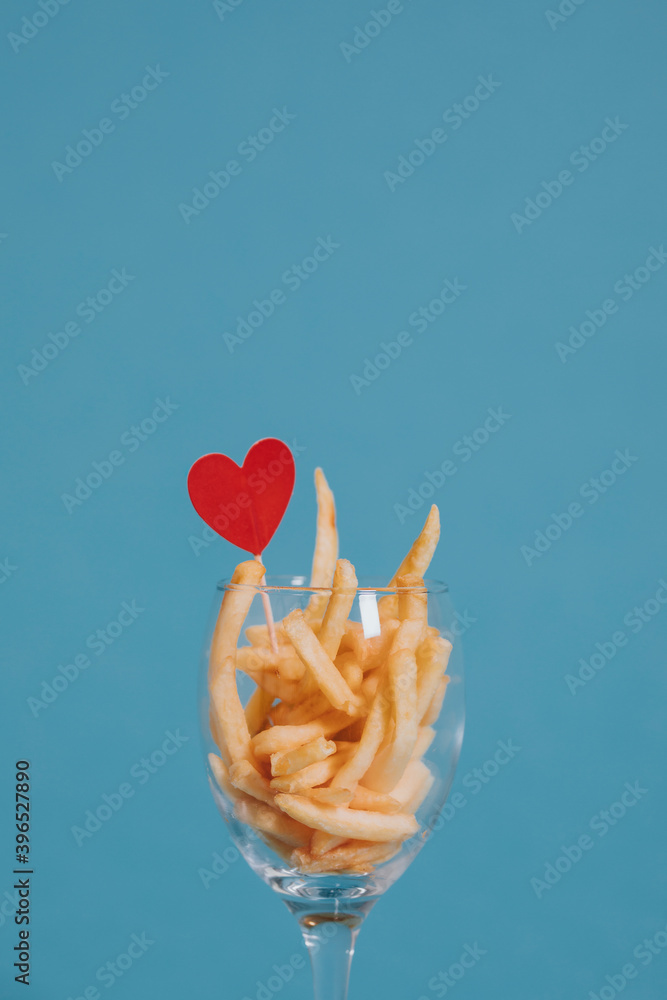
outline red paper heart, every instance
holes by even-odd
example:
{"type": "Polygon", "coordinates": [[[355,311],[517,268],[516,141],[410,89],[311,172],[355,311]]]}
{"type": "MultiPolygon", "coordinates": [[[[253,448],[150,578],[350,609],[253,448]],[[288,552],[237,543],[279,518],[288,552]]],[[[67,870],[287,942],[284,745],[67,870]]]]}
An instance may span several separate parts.
{"type": "Polygon", "coordinates": [[[288,446],[278,439],[266,438],[255,443],[249,450],[241,467],[224,455],[215,453],[204,455],[193,464],[188,475],[188,491],[195,510],[210,527],[228,541],[253,555],[260,555],[271,540],[284,514],[292,494],[295,477],[294,459],[288,446]]]}

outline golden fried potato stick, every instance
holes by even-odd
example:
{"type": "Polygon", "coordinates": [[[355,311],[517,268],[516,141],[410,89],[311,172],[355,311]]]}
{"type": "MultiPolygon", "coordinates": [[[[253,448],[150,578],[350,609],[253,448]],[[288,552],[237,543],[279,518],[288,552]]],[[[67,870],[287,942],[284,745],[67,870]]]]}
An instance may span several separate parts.
{"type": "Polygon", "coordinates": [[[226,657],[235,655],[240,631],[256,593],[254,587],[259,586],[266,569],[256,560],[248,560],[238,564],[229,583],[241,585],[236,589],[226,590],[223,598],[212,638],[209,661],[209,685],[214,681],[226,657]]]}
{"type": "Polygon", "coordinates": [[[413,759],[421,759],[429,748],[437,732],[431,727],[426,725],[419,726],[417,739],[413,753],[413,759]]]}
{"type": "Polygon", "coordinates": [[[417,740],[419,720],[416,715],[417,699],[417,665],[414,653],[410,650],[402,649],[391,653],[388,662],[389,691],[392,703],[392,715],[394,723],[394,733],[391,743],[376,759],[363,778],[364,786],[376,792],[389,792],[396,785],[410,760],[417,740]]]}
{"type": "MultiPolygon", "coordinates": [[[[407,574],[415,574],[423,578],[430,563],[438,543],[440,532],[440,520],[437,505],[432,505],[422,530],[389,583],[389,588],[397,587],[397,577],[407,574]]],[[[381,620],[398,615],[398,596],[394,594],[383,597],[378,603],[378,608],[381,620]]]]}
{"type": "Polygon", "coordinates": [[[251,764],[246,759],[235,763],[229,768],[229,775],[232,785],[254,798],[273,806],[275,792],[271,788],[267,779],[251,764]]]}
{"type": "Polygon", "coordinates": [[[306,850],[296,849],[292,852],[291,861],[293,865],[306,874],[316,874],[328,872],[349,871],[353,873],[367,873],[373,870],[374,865],[388,860],[400,850],[400,842],[375,843],[358,840],[352,840],[320,857],[315,857],[306,850]]]}
{"type": "MultiPolygon", "coordinates": [[[[299,725],[313,720],[331,709],[331,703],[324,693],[318,689],[315,693],[294,705],[285,704],[280,706],[280,711],[272,716],[274,724],[282,724],[299,725]]],[[[341,663],[339,668],[341,675],[354,693],[359,690],[363,676],[359,667],[352,659],[341,663]]],[[[343,660],[342,656],[337,660],[343,660]]]]}
{"type": "Polygon", "coordinates": [[[390,654],[403,649],[408,649],[414,653],[423,640],[424,632],[424,625],[418,620],[414,620],[408,619],[401,622],[393,637],[390,654]]]}
{"type": "Polygon", "coordinates": [[[223,761],[227,767],[231,762],[231,758],[223,737],[222,733],[218,724],[215,712],[212,703],[209,708],[209,726],[213,740],[219,749],[223,761]]]}
{"type": "Polygon", "coordinates": [[[252,747],[255,753],[260,756],[268,757],[273,753],[289,751],[320,736],[330,737],[339,732],[349,724],[350,718],[346,713],[331,710],[312,722],[298,726],[276,726],[258,733],[252,740],[252,747]]]}
{"type": "Polygon", "coordinates": [[[216,728],[221,734],[232,762],[243,760],[254,760],[245,713],[239,697],[236,682],[234,656],[225,656],[221,664],[217,664],[213,679],[210,683],[210,693],[216,728]]]}
{"type": "Polygon", "coordinates": [[[333,755],[325,759],[309,765],[301,770],[285,776],[275,777],[270,780],[271,787],[278,791],[297,793],[305,792],[307,789],[321,785],[330,780],[349,757],[350,750],[342,747],[333,755]]]}
{"type": "Polygon", "coordinates": [[[332,741],[326,740],[322,735],[311,741],[286,752],[278,752],[271,754],[270,759],[271,772],[272,776],[283,776],[301,770],[311,764],[323,760],[336,753],[336,744],[332,741]]]}
{"type": "Polygon", "coordinates": [[[452,643],[440,637],[427,636],[417,650],[418,675],[417,684],[417,705],[416,714],[418,721],[423,719],[432,700],[441,679],[446,670],[448,661],[452,648],[452,643]]]}
{"type": "Polygon", "coordinates": [[[375,696],[369,713],[366,719],[361,737],[356,749],[346,764],[342,766],[332,780],[332,786],[347,788],[351,791],[355,791],[358,783],[371,765],[380,746],[385,736],[389,717],[390,703],[381,684],[375,696]]]}
{"type": "Polygon", "coordinates": [[[244,672],[255,681],[258,686],[262,688],[275,699],[279,699],[293,705],[297,701],[300,682],[283,680],[274,673],[268,670],[258,671],[251,671],[246,669],[244,672]]]}
{"type": "Polygon", "coordinates": [[[406,812],[415,814],[427,796],[435,780],[434,776],[424,762],[419,760],[412,760],[407,766],[401,779],[391,792],[391,797],[395,799],[401,803],[401,808],[406,812]]]}
{"type": "Polygon", "coordinates": [[[438,719],[440,713],[450,678],[447,674],[439,679],[439,682],[430,704],[422,720],[421,721],[423,725],[430,725],[438,719]]]}
{"type": "Polygon", "coordinates": [[[262,647],[246,646],[236,650],[236,667],[249,674],[266,670],[276,672],[281,679],[289,681],[300,680],[304,673],[305,667],[290,645],[279,645],[277,655],[268,647],[262,647]]]}
{"type": "Polygon", "coordinates": [[[304,847],[309,843],[312,833],[310,829],[287,815],[263,803],[253,799],[244,798],[235,805],[235,814],[240,821],[263,833],[268,834],[280,841],[295,847],[304,847]]]}
{"type": "Polygon", "coordinates": [[[406,574],[415,574],[423,578],[435,552],[440,534],[440,521],[438,507],[434,504],[431,508],[422,530],[391,580],[389,586],[393,587],[397,585],[397,577],[406,574]]]}
{"type": "Polygon", "coordinates": [[[350,808],[376,812],[393,813],[403,810],[401,803],[388,794],[372,791],[359,784],[350,803],[350,808]]]}
{"type": "Polygon", "coordinates": [[[249,733],[251,737],[261,730],[265,723],[274,699],[270,693],[258,686],[250,697],[245,707],[245,715],[249,733]]]}
{"type": "Polygon", "coordinates": [[[346,623],[354,602],[358,582],[353,565],[346,558],[337,561],[333,579],[333,589],[327,605],[321,627],[318,633],[318,639],[323,649],[330,659],[334,659],[338,651],[341,639],[345,631],[346,623]]]}
{"type": "Polygon", "coordinates": [[[352,691],[333,662],[321,646],[300,609],[295,609],[284,620],[283,625],[299,656],[333,707],[352,715],[359,712],[363,706],[363,700],[352,691]]]}
{"type": "MultiPolygon", "coordinates": [[[[316,588],[330,588],[338,555],[338,536],[336,526],[335,504],[334,497],[321,468],[317,468],[314,475],[318,506],[316,538],[312,567],[310,586],[316,588]]],[[[308,620],[320,619],[324,613],[328,598],[326,594],[315,594],[310,599],[307,611],[308,620]]]]}
{"type": "Polygon", "coordinates": [[[341,788],[321,787],[312,787],[305,789],[301,793],[317,802],[321,802],[332,805],[345,805],[351,802],[352,798],[352,793],[346,789],[341,788]]]}
{"type": "Polygon", "coordinates": [[[235,788],[231,782],[227,766],[222,759],[213,753],[208,753],[208,762],[216,782],[222,791],[230,798],[234,800],[238,799],[242,797],[240,791],[235,788]]]}
{"type": "Polygon", "coordinates": [[[275,801],[278,807],[294,819],[312,829],[319,830],[337,837],[360,839],[380,842],[406,839],[418,831],[418,824],[414,817],[404,813],[388,814],[351,810],[343,806],[334,806],[318,803],[305,796],[282,793],[277,793],[275,801]]]}
{"type": "Polygon", "coordinates": [[[421,622],[424,629],[427,624],[427,593],[422,576],[413,573],[397,575],[396,586],[403,590],[398,595],[398,616],[401,621],[412,620],[421,622]]]}
{"type": "Polygon", "coordinates": [[[364,673],[379,666],[385,661],[390,649],[394,634],[400,623],[398,619],[389,617],[383,620],[381,626],[381,634],[370,638],[364,638],[362,624],[355,622],[347,622],[347,629],[341,641],[341,649],[349,650],[353,655],[364,673]]]}

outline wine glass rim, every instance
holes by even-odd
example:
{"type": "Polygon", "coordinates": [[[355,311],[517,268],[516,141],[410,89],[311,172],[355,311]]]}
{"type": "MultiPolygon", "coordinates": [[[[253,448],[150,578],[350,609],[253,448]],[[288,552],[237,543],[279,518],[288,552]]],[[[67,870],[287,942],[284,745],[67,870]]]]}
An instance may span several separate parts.
{"type": "MultiPolygon", "coordinates": [[[[216,589],[222,591],[242,589],[250,589],[257,593],[274,593],[279,592],[294,593],[331,594],[332,587],[315,587],[306,583],[307,577],[303,575],[293,574],[271,574],[266,577],[266,584],[233,583],[230,578],[224,578],[216,583],[216,589]]],[[[441,594],[449,591],[448,585],[441,581],[425,578],[422,585],[410,587],[385,586],[379,585],[379,581],[384,578],[362,577],[359,580],[356,588],[349,588],[360,594],[369,593],[385,595],[411,593],[441,594]]]]}

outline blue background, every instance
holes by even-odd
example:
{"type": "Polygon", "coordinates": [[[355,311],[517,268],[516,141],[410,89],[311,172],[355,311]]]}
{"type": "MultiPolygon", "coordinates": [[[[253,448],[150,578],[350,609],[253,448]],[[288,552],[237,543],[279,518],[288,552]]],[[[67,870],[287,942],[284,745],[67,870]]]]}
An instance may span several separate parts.
{"type": "MultiPolygon", "coordinates": [[[[3,623],[2,893],[11,888],[12,762],[27,756],[33,770],[33,984],[34,1000],[68,1000],[96,982],[94,973],[144,931],[154,943],[112,987],[118,997],[254,998],[261,983],[302,948],[295,922],[241,861],[205,888],[200,873],[230,843],[207,790],[196,730],[196,670],[215,581],[230,572],[238,554],[223,540],[199,546],[203,527],[186,498],[185,472],[199,454],[220,449],[240,461],[255,438],[274,434],[298,446],[296,495],[266,558],[270,572],[309,571],[314,529],[313,468],[322,464],[337,496],[342,552],[368,573],[393,571],[427,510],[396,511],[448,457],[458,470],[436,492],[444,528],[432,575],[449,581],[455,603],[467,616],[468,726],[455,786],[467,800],[373,913],[361,934],[350,993],[414,1000],[445,995],[427,984],[476,942],[486,953],[455,987],[459,1000],[489,995],[534,1000],[586,997],[631,960],[640,971],[623,994],[630,1000],[664,998],[667,951],[644,968],[631,951],[666,926],[664,860],[664,653],[667,611],[661,608],[634,634],[623,618],[656,594],[665,563],[664,312],[667,266],[624,302],[613,286],[667,239],[664,181],[665,5],[588,0],[549,25],[547,1],[410,0],[365,47],[343,53],[373,9],[358,0],[301,4],[244,0],[227,14],[208,3],[70,2],[14,52],[9,37],[38,6],[10,0],[1,13],[4,162],[0,217],[6,319],[1,390],[4,468],[0,523],[3,623]],[[189,741],[154,774],[95,835],[78,847],[71,831],[177,728],[189,741]],[[132,599],[144,610],[130,627],[36,718],[28,703],[132,599]],[[230,351],[225,336],[315,247],[319,236],[340,246],[250,337],[230,351]],[[648,793],[549,890],[530,885],[636,780],[648,793]],[[114,267],[134,276],[125,289],[37,374],[20,370],[109,280],[114,267]],[[240,174],[187,224],[179,206],[232,158],[243,166],[240,174]],[[392,192],[384,175],[439,126],[448,138],[392,192]],[[619,309],[564,362],[555,346],[611,296],[619,309]],[[629,641],[574,694],[565,678],[621,628],[629,641]],[[511,218],[568,166],[575,180],[520,233],[511,218]],[[498,740],[513,740],[521,752],[475,795],[462,782],[494,754],[498,740]],[[62,498],[116,449],[125,462],[70,513],[62,498]],[[106,116],[116,127],[59,181],[52,165],[106,116]],[[467,288],[423,333],[406,323],[438,294],[446,277],[467,288]],[[296,116],[251,163],[238,154],[238,144],[268,125],[276,107],[296,116]],[[585,512],[539,557],[520,551],[576,500],[585,512]],[[637,459],[593,505],[579,495],[586,483],[609,467],[618,448],[637,459]],[[500,86],[458,128],[441,117],[490,74],[500,86]],[[168,76],[123,120],[109,108],[158,64],[168,76]],[[413,342],[366,386],[350,380],[404,329],[413,342]],[[628,126],[583,172],[569,161],[601,133],[608,116],[628,126]],[[511,416],[466,462],[457,443],[483,424],[490,406],[511,416]],[[158,398],[178,406],[142,443],[125,432],[151,415],[158,398]]],[[[3,912],[0,940],[4,998],[22,995],[9,970],[15,930],[3,912]]],[[[309,972],[301,969],[280,993],[287,1000],[310,997],[309,972]]]]}

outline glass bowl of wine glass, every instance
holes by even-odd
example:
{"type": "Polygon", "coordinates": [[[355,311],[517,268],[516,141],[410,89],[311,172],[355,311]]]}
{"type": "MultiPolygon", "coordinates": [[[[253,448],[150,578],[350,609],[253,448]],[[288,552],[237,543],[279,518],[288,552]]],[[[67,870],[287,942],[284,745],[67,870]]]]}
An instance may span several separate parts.
{"type": "Polygon", "coordinates": [[[280,896],[298,920],[311,957],[317,1000],[345,1000],[355,939],[363,920],[375,903],[405,871],[439,825],[438,817],[452,785],[464,731],[464,679],[460,640],[447,586],[427,579],[388,588],[375,579],[354,579],[355,587],[311,588],[304,576],[262,577],[260,583],[237,582],[236,576],[217,585],[200,671],[200,717],[206,765],[213,797],[234,842],[253,871],[280,896]]]}

